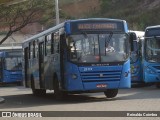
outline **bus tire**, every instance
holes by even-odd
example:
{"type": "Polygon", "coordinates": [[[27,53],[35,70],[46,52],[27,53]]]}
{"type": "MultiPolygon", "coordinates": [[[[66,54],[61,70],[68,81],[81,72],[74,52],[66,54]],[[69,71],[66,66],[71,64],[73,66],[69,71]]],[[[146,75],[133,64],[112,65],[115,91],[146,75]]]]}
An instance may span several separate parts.
{"type": "Polygon", "coordinates": [[[32,91],[33,95],[38,96],[42,96],[46,95],[46,90],[44,89],[32,89],[32,91]]]}
{"type": "Polygon", "coordinates": [[[46,95],[46,90],[44,89],[35,89],[34,80],[33,76],[31,76],[31,87],[33,95],[37,96],[41,96],[46,95]]]}
{"type": "Polygon", "coordinates": [[[60,100],[64,98],[67,94],[67,92],[60,90],[60,87],[59,82],[57,78],[57,76],[54,80],[53,85],[54,89],[54,93],[55,99],[60,100]]]}
{"type": "Polygon", "coordinates": [[[118,89],[109,89],[105,91],[104,92],[105,96],[108,98],[115,98],[113,97],[117,96],[118,92],[118,89]]]}

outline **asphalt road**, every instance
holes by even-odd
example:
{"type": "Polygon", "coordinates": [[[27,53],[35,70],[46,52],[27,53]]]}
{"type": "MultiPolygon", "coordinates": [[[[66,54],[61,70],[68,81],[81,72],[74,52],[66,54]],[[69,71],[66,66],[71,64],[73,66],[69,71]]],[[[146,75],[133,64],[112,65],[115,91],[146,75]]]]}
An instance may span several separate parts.
{"type": "MultiPolygon", "coordinates": [[[[0,87],[0,96],[4,98],[5,102],[1,104],[0,105],[0,111],[79,111],[81,112],[86,111],[154,111],[160,111],[160,89],[158,89],[153,85],[151,86],[134,86],[133,88],[129,89],[125,89],[119,90],[119,93],[116,98],[112,99],[107,99],[103,93],[91,93],[71,95],[67,96],[65,99],[60,101],[56,100],[52,92],[54,91],[47,91],[47,95],[46,96],[36,97],[38,96],[33,96],[31,90],[22,86],[16,86],[0,87]]],[[[147,120],[154,119],[160,119],[157,117],[139,117],[135,120],[139,119],[143,119],[147,120]]],[[[66,117],[58,117],[55,119],[70,119],[70,117],[64,118],[66,117]]],[[[122,120],[127,119],[125,120],[131,119],[135,119],[135,116],[134,118],[130,117],[126,117],[122,120]]],[[[101,119],[110,119],[107,117],[101,117],[101,119]]],[[[84,119],[84,117],[78,117],[78,119],[84,119]]],[[[100,119],[99,117],[95,117],[92,119],[100,119]]],[[[90,117],[85,117],[85,119],[90,119],[90,117]]],[[[115,116],[116,116],[116,112],[115,112],[115,116]]],[[[75,117],[71,117],[72,119],[75,117]]]]}

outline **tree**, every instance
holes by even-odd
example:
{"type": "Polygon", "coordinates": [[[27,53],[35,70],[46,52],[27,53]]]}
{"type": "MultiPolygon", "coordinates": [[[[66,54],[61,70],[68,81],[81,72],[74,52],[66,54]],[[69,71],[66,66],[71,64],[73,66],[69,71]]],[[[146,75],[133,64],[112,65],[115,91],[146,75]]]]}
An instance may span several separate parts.
{"type": "Polygon", "coordinates": [[[0,41],[0,45],[9,37],[15,32],[19,31],[20,30],[26,26],[28,24],[36,22],[42,23],[46,23],[43,21],[46,21],[52,18],[53,18],[54,15],[53,10],[54,5],[53,0],[27,0],[29,1],[21,2],[16,4],[4,5],[6,4],[0,5],[0,26],[4,26],[8,28],[8,30],[4,38],[0,41]],[[47,14],[48,16],[45,15],[47,14]],[[53,14],[51,14],[52,12],[53,14]]]}

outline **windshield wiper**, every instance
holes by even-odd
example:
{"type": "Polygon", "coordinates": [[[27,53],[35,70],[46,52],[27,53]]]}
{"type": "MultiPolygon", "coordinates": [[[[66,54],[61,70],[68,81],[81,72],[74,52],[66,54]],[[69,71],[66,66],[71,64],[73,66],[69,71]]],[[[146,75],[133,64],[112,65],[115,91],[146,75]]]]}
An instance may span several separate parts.
{"type": "Polygon", "coordinates": [[[80,32],[83,34],[84,38],[88,38],[88,34],[85,32],[80,32]]]}

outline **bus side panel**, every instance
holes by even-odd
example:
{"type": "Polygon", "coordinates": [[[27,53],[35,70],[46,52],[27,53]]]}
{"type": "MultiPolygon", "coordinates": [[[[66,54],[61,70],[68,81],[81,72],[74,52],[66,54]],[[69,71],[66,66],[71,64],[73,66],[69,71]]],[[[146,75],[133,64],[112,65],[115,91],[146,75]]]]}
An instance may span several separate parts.
{"type": "Polygon", "coordinates": [[[64,82],[66,90],[71,91],[80,91],[84,90],[84,88],[82,82],[81,77],[79,73],[80,73],[78,68],[77,65],[67,62],[65,64],[65,71],[64,75],[65,83],[64,82]]]}
{"type": "Polygon", "coordinates": [[[124,63],[122,72],[121,76],[120,85],[119,83],[119,88],[131,88],[131,78],[130,65],[130,60],[128,60],[128,61],[124,63]]]}
{"type": "Polygon", "coordinates": [[[160,65],[157,63],[149,63],[145,61],[144,62],[143,68],[144,74],[144,80],[146,83],[153,82],[160,82],[160,65]]]}
{"type": "Polygon", "coordinates": [[[31,64],[32,68],[31,66],[32,72],[32,74],[31,74],[33,77],[34,82],[34,86],[36,89],[40,89],[40,85],[39,72],[39,64],[38,60],[34,58],[31,63],[32,65],[31,64]]]}
{"type": "Polygon", "coordinates": [[[131,75],[131,81],[134,83],[139,82],[143,82],[142,77],[143,79],[142,69],[140,57],[135,63],[131,64],[131,71],[132,75],[131,73],[132,77],[131,75]]]}
{"type": "Polygon", "coordinates": [[[42,71],[44,75],[44,79],[43,77],[41,78],[45,80],[41,80],[41,88],[52,89],[53,89],[53,72],[54,74],[53,70],[54,72],[53,61],[52,63],[53,57],[51,55],[47,55],[49,56],[45,57],[44,62],[44,70],[42,71]]]}
{"type": "Polygon", "coordinates": [[[61,54],[58,53],[54,54],[52,60],[53,65],[52,68],[53,66],[53,71],[52,71],[54,75],[57,75],[52,77],[58,77],[56,78],[60,81],[58,82],[61,82],[61,74],[60,61],[60,55],[61,54]]]}

